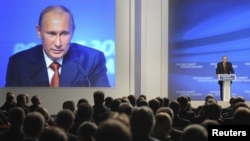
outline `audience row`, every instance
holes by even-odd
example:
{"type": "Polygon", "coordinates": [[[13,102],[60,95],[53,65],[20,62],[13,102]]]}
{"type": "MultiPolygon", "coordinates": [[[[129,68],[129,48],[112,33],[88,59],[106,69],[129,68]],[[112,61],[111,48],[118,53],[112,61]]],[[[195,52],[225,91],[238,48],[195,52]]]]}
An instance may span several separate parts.
{"type": "Polygon", "coordinates": [[[204,104],[197,107],[191,106],[191,97],[183,95],[172,101],[166,97],[158,97],[148,100],[144,94],[137,97],[130,95],[119,98],[105,97],[104,91],[95,91],[93,94],[94,103],[92,106],[87,99],[83,98],[78,100],[76,104],[71,100],[62,101],[62,109],[55,115],[50,115],[46,107],[41,107],[41,101],[39,96],[35,95],[31,97],[31,105],[28,105],[29,101],[29,94],[18,94],[16,98],[12,92],[6,93],[6,100],[0,109],[0,141],[118,141],[188,141],[192,140],[207,141],[208,134],[207,127],[209,125],[240,124],[250,124],[250,110],[243,97],[232,97],[230,100],[230,106],[222,108],[215,99],[213,95],[209,94],[205,97],[204,104]]]}

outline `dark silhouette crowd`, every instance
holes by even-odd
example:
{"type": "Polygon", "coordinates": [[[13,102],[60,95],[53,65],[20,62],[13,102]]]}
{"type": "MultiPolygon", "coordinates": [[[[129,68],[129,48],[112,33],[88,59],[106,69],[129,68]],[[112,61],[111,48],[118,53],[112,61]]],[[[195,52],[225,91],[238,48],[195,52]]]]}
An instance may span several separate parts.
{"type": "Polygon", "coordinates": [[[28,94],[19,94],[16,96],[11,92],[7,92],[5,102],[0,108],[0,141],[119,141],[190,141],[192,140],[207,141],[208,134],[207,125],[242,125],[250,124],[250,110],[243,97],[231,97],[229,107],[222,107],[215,99],[213,95],[209,94],[204,98],[204,103],[195,108],[191,104],[191,97],[184,95],[180,96],[176,99],[172,100],[166,97],[157,97],[153,99],[149,99],[144,95],[135,96],[130,95],[119,98],[114,98],[109,96],[105,97],[105,93],[100,90],[93,93],[94,104],[92,106],[87,99],[82,98],[77,101],[68,100],[62,101],[62,108],[54,115],[50,115],[46,107],[41,107],[41,101],[39,96],[35,95],[30,98],[28,94]],[[32,104],[29,105],[30,100],[32,104]]]}

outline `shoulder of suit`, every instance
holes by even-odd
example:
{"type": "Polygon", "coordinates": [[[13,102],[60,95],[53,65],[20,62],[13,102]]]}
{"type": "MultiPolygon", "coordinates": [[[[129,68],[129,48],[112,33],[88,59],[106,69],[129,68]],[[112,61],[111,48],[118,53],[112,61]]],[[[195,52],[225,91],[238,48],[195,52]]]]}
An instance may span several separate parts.
{"type": "Polygon", "coordinates": [[[37,52],[38,53],[42,51],[42,49],[43,49],[41,44],[37,45],[28,49],[24,50],[23,50],[12,55],[12,57],[26,57],[31,55],[32,54],[37,52]]]}
{"type": "Polygon", "coordinates": [[[71,43],[70,48],[73,50],[81,52],[81,51],[86,52],[101,52],[101,51],[90,47],[75,43],[71,43]]]}

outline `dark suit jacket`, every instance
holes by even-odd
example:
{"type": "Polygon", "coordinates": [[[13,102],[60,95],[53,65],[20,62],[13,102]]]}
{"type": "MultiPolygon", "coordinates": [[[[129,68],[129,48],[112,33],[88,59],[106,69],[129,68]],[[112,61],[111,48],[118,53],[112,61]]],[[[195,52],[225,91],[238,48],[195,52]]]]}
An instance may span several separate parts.
{"type": "MultiPolygon", "coordinates": [[[[219,74],[224,74],[224,71],[223,62],[219,62],[217,65],[216,72],[217,76],[219,74]]],[[[231,62],[227,62],[226,65],[226,74],[234,74],[234,70],[232,66],[232,63],[231,62]]]]}
{"type": "MultiPolygon", "coordinates": [[[[224,69],[223,62],[218,62],[220,63],[217,63],[216,73],[217,75],[220,74],[224,74],[224,69]]],[[[226,74],[234,74],[234,70],[232,66],[232,63],[230,62],[226,62],[226,74]]],[[[220,85],[222,85],[222,81],[218,81],[220,85]]]]}
{"type": "MultiPolygon", "coordinates": [[[[67,53],[64,57],[60,76],[60,87],[109,87],[108,79],[106,74],[107,70],[106,65],[106,61],[103,53],[97,50],[83,46],[78,44],[72,43],[67,53]]],[[[18,53],[10,57],[7,70],[6,81],[6,87],[50,87],[49,82],[47,70],[45,61],[43,53],[43,48],[41,44],[24,51],[18,53]]]]}

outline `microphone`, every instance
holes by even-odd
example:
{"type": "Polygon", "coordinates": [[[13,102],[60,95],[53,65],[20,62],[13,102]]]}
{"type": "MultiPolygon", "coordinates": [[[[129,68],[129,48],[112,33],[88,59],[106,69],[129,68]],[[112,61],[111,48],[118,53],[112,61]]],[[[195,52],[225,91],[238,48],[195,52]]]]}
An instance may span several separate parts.
{"type": "Polygon", "coordinates": [[[91,82],[89,78],[88,79],[88,75],[87,75],[82,67],[78,65],[78,68],[80,72],[83,76],[83,79],[86,79],[88,84],[88,87],[91,87],[91,82]]]}
{"type": "Polygon", "coordinates": [[[88,82],[88,87],[91,87],[91,83],[88,77],[89,76],[85,76],[88,82]]]}

